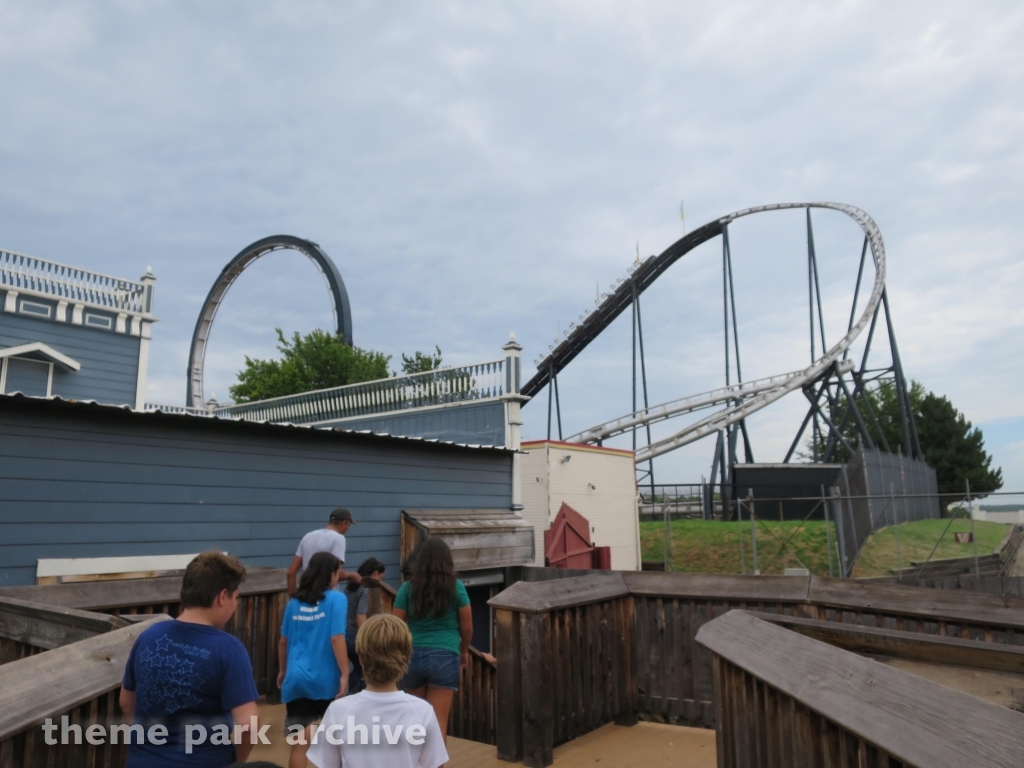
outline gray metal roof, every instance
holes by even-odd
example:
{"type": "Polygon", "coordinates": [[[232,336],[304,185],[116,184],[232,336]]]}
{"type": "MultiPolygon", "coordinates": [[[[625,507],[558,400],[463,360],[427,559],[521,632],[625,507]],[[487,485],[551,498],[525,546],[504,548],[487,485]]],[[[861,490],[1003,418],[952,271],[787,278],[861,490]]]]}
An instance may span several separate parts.
{"type": "Polygon", "coordinates": [[[418,437],[393,435],[365,430],[351,430],[329,427],[325,428],[308,425],[298,425],[286,422],[252,421],[247,420],[214,418],[187,413],[165,413],[161,411],[141,411],[126,405],[112,405],[90,401],[66,400],[57,396],[47,398],[30,396],[17,392],[9,394],[0,394],[0,408],[16,404],[31,404],[42,409],[100,414],[104,413],[121,415],[130,414],[131,418],[143,421],[190,421],[197,426],[201,424],[216,429],[299,430],[321,434],[335,434],[374,440],[442,446],[450,448],[492,451],[511,454],[517,451],[500,446],[468,444],[418,437]]]}

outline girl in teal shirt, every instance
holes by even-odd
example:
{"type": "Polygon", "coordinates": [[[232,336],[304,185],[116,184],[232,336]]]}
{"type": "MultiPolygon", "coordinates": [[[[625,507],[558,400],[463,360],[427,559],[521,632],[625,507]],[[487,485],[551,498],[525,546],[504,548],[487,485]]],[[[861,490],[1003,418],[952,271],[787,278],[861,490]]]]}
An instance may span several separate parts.
{"type": "Polygon", "coordinates": [[[446,738],[449,713],[454,693],[459,687],[459,672],[469,661],[469,645],[473,634],[472,615],[469,597],[462,582],[456,578],[451,552],[447,544],[439,538],[429,538],[420,545],[413,558],[410,580],[402,585],[394,601],[393,613],[408,623],[413,639],[413,652],[409,668],[399,685],[409,693],[429,701],[434,709],[440,727],[446,738]]]}

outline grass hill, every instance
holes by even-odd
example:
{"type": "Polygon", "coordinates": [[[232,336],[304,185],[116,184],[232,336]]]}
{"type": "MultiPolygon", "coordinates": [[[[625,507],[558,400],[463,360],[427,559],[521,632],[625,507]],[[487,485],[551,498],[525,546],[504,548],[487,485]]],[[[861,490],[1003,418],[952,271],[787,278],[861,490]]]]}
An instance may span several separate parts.
{"type": "MultiPolygon", "coordinates": [[[[741,523],[683,519],[671,521],[673,562],[675,571],[714,573],[740,573],[744,559],[748,574],[752,569],[752,546],[749,521],[741,523]],[[740,547],[742,527],[743,557],[740,547]]],[[[790,522],[759,521],[757,537],[759,564],[762,573],[782,574],[785,567],[802,567],[801,562],[816,575],[829,575],[829,558],[825,525],[824,521],[790,522]],[[779,554],[782,542],[787,540],[791,551],[779,554]]],[[[644,561],[663,561],[664,522],[640,522],[642,557],[644,561]]],[[[833,564],[834,573],[838,574],[838,566],[833,564]]]]}
{"type": "MultiPolygon", "coordinates": [[[[683,572],[740,573],[743,564],[749,574],[752,570],[752,546],[749,522],[722,522],[687,519],[672,521],[672,548],[674,570],[683,572]]],[[[827,534],[824,521],[794,521],[780,522],[758,521],[757,536],[759,566],[762,573],[782,574],[785,567],[807,567],[815,575],[828,576],[830,572],[828,538],[832,541],[832,575],[839,575],[834,525],[827,534]]],[[[898,567],[895,527],[887,527],[872,535],[862,550],[854,569],[854,577],[885,576],[898,567]]],[[[905,569],[912,560],[924,561],[950,521],[942,519],[906,523],[899,526],[900,550],[905,569]]],[[[642,557],[644,561],[663,561],[664,522],[640,522],[642,557]]],[[[955,520],[932,559],[973,555],[973,545],[955,543],[953,532],[970,531],[970,520],[955,520]]],[[[1008,525],[977,521],[975,525],[979,554],[992,553],[1005,536],[1008,525]]]]}
{"type": "MultiPolygon", "coordinates": [[[[871,536],[862,549],[854,568],[853,577],[888,576],[890,571],[898,568],[896,533],[898,528],[903,568],[907,569],[912,561],[925,561],[950,521],[946,519],[933,519],[902,524],[881,529],[871,536]]],[[[956,543],[953,533],[971,531],[970,519],[955,519],[931,559],[973,556],[974,546],[968,543],[956,543]]],[[[974,521],[978,555],[992,553],[1007,533],[1008,525],[990,522],[974,521]]]]}

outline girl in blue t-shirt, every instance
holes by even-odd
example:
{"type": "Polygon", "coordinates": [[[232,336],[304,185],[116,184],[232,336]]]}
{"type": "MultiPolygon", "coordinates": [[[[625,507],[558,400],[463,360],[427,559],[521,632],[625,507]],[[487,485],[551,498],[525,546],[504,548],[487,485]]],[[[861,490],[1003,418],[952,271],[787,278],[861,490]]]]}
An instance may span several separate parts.
{"type": "Polygon", "coordinates": [[[344,593],[334,590],[342,574],[341,561],[330,552],[318,552],[311,557],[294,596],[286,606],[278,649],[280,671],[277,679],[287,711],[286,724],[292,745],[288,768],[305,768],[306,752],[315,730],[331,701],[344,695],[348,688],[349,666],[345,637],[348,601],[344,593]],[[303,739],[293,738],[303,730],[307,731],[303,739]]]}

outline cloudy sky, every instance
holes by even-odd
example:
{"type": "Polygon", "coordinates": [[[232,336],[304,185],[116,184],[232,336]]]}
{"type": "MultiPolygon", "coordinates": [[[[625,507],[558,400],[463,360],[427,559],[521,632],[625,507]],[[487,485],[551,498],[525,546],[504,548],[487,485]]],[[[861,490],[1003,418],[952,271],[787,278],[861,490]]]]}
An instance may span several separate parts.
{"type": "MultiPolygon", "coordinates": [[[[1024,10],[1019,3],[854,2],[586,3],[148,2],[0,4],[0,247],[134,279],[151,265],[158,278],[148,400],[182,404],[189,339],[201,302],[223,264],[245,245],[268,234],[287,233],[315,239],[339,264],[352,302],[356,344],[394,355],[439,345],[450,364],[492,359],[513,329],[533,361],[636,257],[659,253],[689,228],[748,205],[795,200],[835,200],[860,206],[879,222],[889,253],[888,286],[905,370],[980,424],[1011,489],[1024,489],[1024,258],[1024,47],[1024,10]]],[[[736,224],[733,243],[744,377],[781,373],[807,364],[806,236],[798,213],[736,224]]],[[[720,243],[716,240],[679,262],[643,299],[651,401],[675,398],[722,384],[720,243]]],[[[207,393],[224,399],[244,356],[274,353],[274,327],[303,331],[330,324],[329,302],[315,269],[293,253],[262,259],[239,279],[217,317],[207,361],[207,393]]],[[[630,330],[627,316],[577,359],[560,377],[565,435],[630,410],[630,330]]],[[[834,343],[849,312],[861,237],[840,215],[815,218],[829,343],[834,343]]],[[[780,460],[803,413],[796,395],[753,420],[755,459],[780,460]]],[[[708,472],[712,445],[701,443],[658,462],[658,481],[691,481],[708,472]]],[[[544,397],[524,410],[527,438],[545,435],[544,397]]]]}

